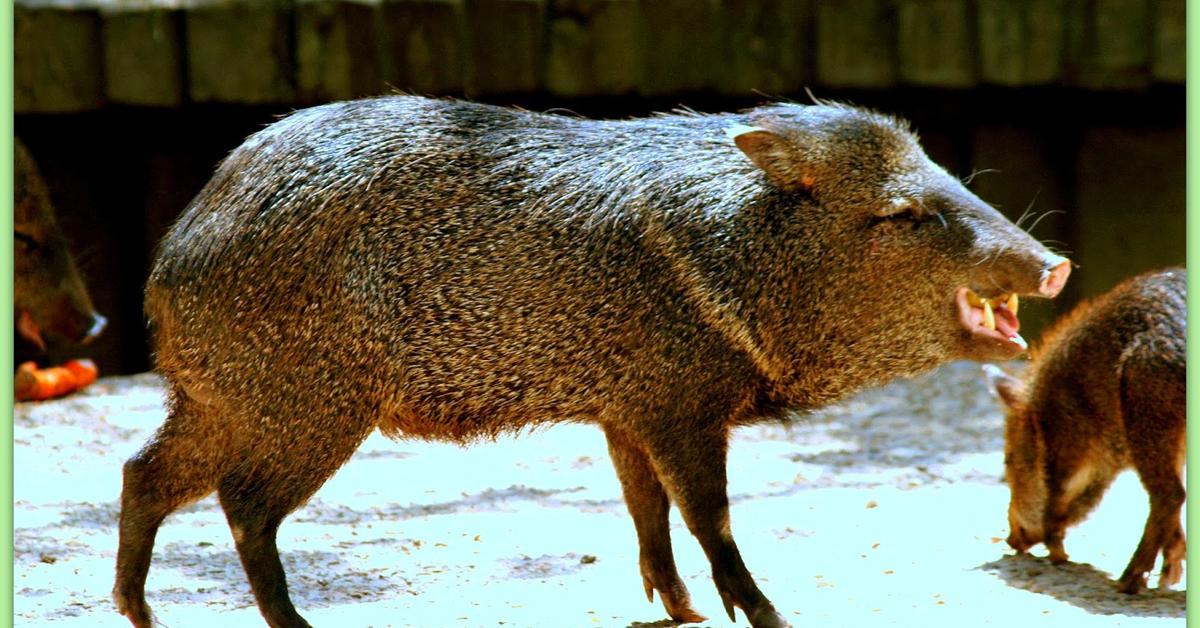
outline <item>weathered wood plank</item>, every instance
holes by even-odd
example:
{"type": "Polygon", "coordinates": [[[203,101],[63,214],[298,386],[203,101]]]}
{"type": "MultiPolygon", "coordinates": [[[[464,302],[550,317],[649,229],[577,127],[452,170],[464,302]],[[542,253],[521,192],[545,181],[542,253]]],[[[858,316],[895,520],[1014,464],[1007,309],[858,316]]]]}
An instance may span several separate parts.
{"type": "Polygon", "coordinates": [[[427,95],[462,94],[465,83],[467,66],[469,62],[466,39],[465,5],[463,0],[385,0],[380,7],[379,37],[380,65],[384,82],[397,89],[427,95]]]}
{"type": "Polygon", "coordinates": [[[468,0],[466,6],[470,60],[467,70],[466,91],[472,95],[533,92],[541,87],[546,6],[545,0],[468,0]]]}
{"type": "Polygon", "coordinates": [[[553,14],[549,22],[545,85],[549,93],[568,97],[627,94],[635,89],[638,83],[641,54],[641,42],[638,36],[640,11],[637,0],[557,0],[553,6],[553,14]]]}
{"type": "Polygon", "coordinates": [[[959,88],[969,87],[977,83],[975,33],[968,3],[958,0],[901,0],[898,5],[897,27],[899,66],[901,79],[907,83],[916,85],[959,88]]]}
{"type": "Polygon", "coordinates": [[[724,25],[724,56],[726,61],[720,83],[721,92],[733,94],[749,94],[755,92],[778,95],[794,93],[807,84],[811,77],[814,8],[809,0],[765,0],[761,2],[746,2],[735,0],[728,0],[722,4],[724,25]]]}
{"type": "Polygon", "coordinates": [[[14,5],[13,24],[14,72],[14,108],[17,113],[58,113],[82,111],[98,108],[104,103],[103,60],[99,13],[93,6],[65,7],[42,3],[25,2],[14,5]]]}
{"type": "Polygon", "coordinates": [[[1150,82],[1152,40],[1151,13],[1147,0],[1069,0],[1069,58],[1072,70],[1070,78],[1075,85],[1091,89],[1138,89],[1146,86],[1150,82]]]}
{"type": "Polygon", "coordinates": [[[639,91],[646,95],[659,95],[672,93],[701,91],[714,87],[717,82],[718,69],[722,64],[720,49],[722,33],[718,0],[657,0],[642,3],[641,36],[643,51],[643,72],[639,91]]]}
{"type": "Polygon", "coordinates": [[[298,0],[295,6],[295,32],[296,80],[298,98],[305,103],[348,99],[380,93],[384,91],[376,40],[376,27],[379,17],[379,2],[371,0],[298,0]]]}
{"type": "Polygon", "coordinates": [[[894,86],[897,76],[895,49],[896,34],[892,4],[883,0],[833,0],[817,2],[816,25],[817,77],[820,83],[832,87],[883,88],[894,86]]]}
{"type": "Polygon", "coordinates": [[[185,97],[183,46],[183,16],[178,10],[147,2],[137,5],[125,3],[110,5],[101,11],[105,88],[108,101],[115,103],[143,106],[175,107],[181,105],[185,97]]]}
{"type": "Polygon", "coordinates": [[[255,1],[245,0],[195,0],[185,16],[190,99],[199,102],[217,102],[251,104],[290,103],[295,101],[294,60],[292,46],[292,19],[291,4],[281,0],[255,1]]]}

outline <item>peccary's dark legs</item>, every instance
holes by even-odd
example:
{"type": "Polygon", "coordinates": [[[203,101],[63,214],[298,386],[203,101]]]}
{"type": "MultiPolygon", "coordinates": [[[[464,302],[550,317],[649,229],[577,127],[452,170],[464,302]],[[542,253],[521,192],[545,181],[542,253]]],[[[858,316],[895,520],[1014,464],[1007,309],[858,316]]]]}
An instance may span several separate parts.
{"type": "Polygon", "coordinates": [[[1182,373],[1176,378],[1164,377],[1160,369],[1156,369],[1155,358],[1136,354],[1126,362],[1122,390],[1122,404],[1131,459],[1150,500],[1150,510],[1143,535],[1127,567],[1119,580],[1119,590],[1133,595],[1145,587],[1147,575],[1161,550],[1163,563],[1159,586],[1167,587],[1179,580],[1186,548],[1183,531],[1180,523],[1180,512],[1185,499],[1185,488],[1182,474],[1185,455],[1186,395],[1182,373]]]}
{"type": "Polygon", "coordinates": [[[140,452],[124,464],[115,586],[112,593],[118,610],[139,628],[152,626],[152,616],[144,596],[144,587],[151,561],[156,532],[165,517],[179,507],[203,497],[215,488],[218,463],[205,458],[205,453],[213,450],[213,443],[200,442],[210,436],[195,427],[201,424],[197,408],[185,399],[175,404],[162,427],[140,452]]]}
{"type": "Polygon", "coordinates": [[[758,588],[741,558],[731,532],[726,484],[726,457],[728,430],[721,426],[707,430],[681,430],[678,434],[660,430],[648,440],[651,458],[661,481],[680,509],[686,523],[706,554],[712,567],[714,582],[730,617],[734,621],[734,606],[741,608],[754,628],[775,628],[788,625],[758,588]]]}
{"type": "Polygon", "coordinates": [[[1127,567],[1119,580],[1119,591],[1131,594],[1138,593],[1146,584],[1146,577],[1161,550],[1164,560],[1159,586],[1168,586],[1178,581],[1182,567],[1181,563],[1186,550],[1183,532],[1180,523],[1180,511],[1185,500],[1185,490],[1182,478],[1182,455],[1177,459],[1173,456],[1163,454],[1163,443],[1183,442],[1182,416],[1176,424],[1160,419],[1154,422],[1142,421],[1142,425],[1163,426],[1160,434],[1142,434],[1130,440],[1131,453],[1141,481],[1150,497],[1150,510],[1142,537],[1127,567]],[[1167,433],[1168,428],[1179,425],[1179,434],[1167,433]]]}
{"type": "Polygon", "coordinates": [[[158,504],[148,503],[144,496],[139,494],[141,479],[146,476],[142,471],[143,464],[135,459],[125,465],[122,505],[119,521],[119,544],[117,556],[117,574],[113,592],[113,598],[119,612],[127,617],[137,628],[145,628],[152,625],[152,616],[144,596],[144,588],[151,560],[157,530],[167,513],[174,509],[174,504],[158,504]]]}
{"type": "Polygon", "coordinates": [[[1176,524],[1164,543],[1162,551],[1163,565],[1158,585],[1162,588],[1171,586],[1180,581],[1182,574],[1182,564],[1186,556],[1186,547],[1185,536],[1182,528],[1178,523],[1176,516],[1176,524]]]}
{"type": "Polygon", "coordinates": [[[1160,584],[1167,585],[1178,579],[1181,566],[1178,561],[1182,556],[1182,533],[1178,519],[1183,500],[1183,487],[1179,484],[1177,492],[1172,492],[1165,495],[1156,495],[1152,493],[1149,516],[1141,539],[1127,567],[1119,580],[1119,590],[1124,593],[1135,594],[1145,588],[1147,573],[1152,569],[1160,548],[1164,555],[1163,579],[1160,584]],[[1174,563],[1170,562],[1168,553],[1173,554],[1174,563]]]}
{"type": "MultiPolygon", "coordinates": [[[[348,405],[305,418],[307,429],[284,433],[265,432],[252,438],[245,446],[246,455],[222,477],[217,488],[219,501],[226,515],[243,566],[261,612],[268,624],[274,628],[302,628],[310,626],[298,613],[289,598],[286,579],[276,544],[276,533],[283,519],[316,492],[349,458],[374,427],[373,413],[348,405]]],[[[263,425],[281,425],[285,422],[277,417],[266,417],[260,420],[263,425]]],[[[316,403],[298,403],[302,407],[317,407],[316,403]]]]}
{"type": "MultiPolygon", "coordinates": [[[[279,508],[277,504],[273,507],[254,497],[255,485],[227,478],[217,492],[228,520],[242,564],[261,612],[268,624],[274,628],[307,628],[311,626],[297,612],[289,598],[285,576],[276,545],[276,534],[281,521],[292,508],[279,508]]],[[[263,486],[260,495],[266,496],[271,488],[263,486]]]]}
{"type": "Polygon", "coordinates": [[[1052,562],[1058,564],[1069,560],[1063,545],[1066,530],[1069,525],[1084,518],[1099,502],[1115,476],[1115,469],[1108,467],[1085,466],[1091,464],[1081,457],[1064,458],[1048,451],[1049,460],[1047,466],[1047,505],[1043,522],[1045,547],[1049,550],[1049,557],[1052,562]]]}
{"type": "Polygon", "coordinates": [[[633,519],[640,547],[640,568],[648,600],[653,601],[653,591],[658,590],[662,601],[671,618],[679,622],[700,622],[706,619],[692,608],[688,591],[680,579],[673,558],[668,521],[670,502],[648,458],[641,448],[616,428],[605,428],[609,449],[619,479],[622,485],[625,502],[633,519]]]}

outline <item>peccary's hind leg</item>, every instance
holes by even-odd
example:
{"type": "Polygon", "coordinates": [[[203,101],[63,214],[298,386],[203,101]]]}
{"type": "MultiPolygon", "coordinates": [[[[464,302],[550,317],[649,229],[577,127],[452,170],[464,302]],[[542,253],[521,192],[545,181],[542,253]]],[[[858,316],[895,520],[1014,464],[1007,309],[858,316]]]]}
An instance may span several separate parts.
{"type": "Polygon", "coordinates": [[[1164,544],[1162,552],[1163,564],[1158,584],[1159,588],[1167,588],[1179,582],[1182,576],[1183,562],[1186,556],[1186,545],[1184,532],[1176,517],[1176,523],[1164,544]]]}
{"type": "Polygon", "coordinates": [[[1180,510],[1184,500],[1183,484],[1176,482],[1173,487],[1165,483],[1153,487],[1143,479],[1150,494],[1150,511],[1142,537],[1127,567],[1120,578],[1118,588],[1122,593],[1136,594],[1145,587],[1147,574],[1152,568],[1161,548],[1164,554],[1163,583],[1169,585],[1178,579],[1181,566],[1178,561],[1182,558],[1182,533],[1179,522],[1180,510]]]}
{"type": "Polygon", "coordinates": [[[726,457],[728,430],[722,427],[668,431],[660,423],[654,433],[647,435],[648,452],[662,482],[680,510],[687,525],[700,544],[711,564],[714,582],[731,620],[735,620],[734,607],[741,608],[754,628],[776,628],[789,625],[776,611],[768,599],[761,593],[743,562],[731,532],[726,481],[726,457]]]}
{"type": "Polygon", "coordinates": [[[205,415],[205,408],[178,394],[163,425],[145,446],[124,465],[115,584],[112,594],[118,610],[139,628],[152,626],[152,617],[145,600],[144,589],[157,530],[165,517],[173,511],[210,493],[216,487],[221,461],[213,453],[226,450],[217,417],[205,415]]]}
{"type": "Polygon", "coordinates": [[[285,576],[276,545],[276,534],[281,521],[302,499],[293,504],[254,495],[256,489],[268,493],[271,488],[235,480],[221,486],[218,493],[227,517],[244,570],[261,612],[269,626],[276,628],[305,628],[310,626],[298,613],[290,600],[285,576]]]}
{"type": "Polygon", "coordinates": [[[692,608],[688,591],[678,575],[671,545],[668,519],[670,503],[653,467],[646,455],[637,445],[618,429],[606,427],[605,431],[612,460],[622,487],[625,501],[635,525],[640,551],[640,569],[648,599],[653,600],[653,591],[658,590],[663,604],[671,618],[679,622],[700,622],[706,619],[692,608]]]}
{"type": "Polygon", "coordinates": [[[1180,512],[1185,499],[1185,490],[1180,469],[1166,456],[1161,455],[1162,441],[1152,444],[1143,439],[1131,444],[1136,468],[1150,499],[1150,512],[1144,528],[1143,535],[1127,567],[1119,580],[1119,591],[1131,594],[1138,593],[1146,584],[1147,573],[1153,568],[1157,555],[1161,551],[1164,558],[1160,586],[1169,586],[1177,582],[1181,574],[1185,543],[1180,523],[1180,512]]]}
{"type": "MultiPolygon", "coordinates": [[[[303,428],[284,434],[269,432],[263,434],[247,447],[243,463],[230,471],[219,483],[218,496],[227,518],[244,569],[261,612],[269,625],[275,628],[309,627],[290,601],[286,579],[276,544],[276,534],[282,520],[311,496],[352,454],[374,426],[357,415],[340,414],[335,416],[317,416],[303,422],[303,428]]],[[[280,424],[280,421],[266,420],[265,425],[280,424]]],[[[294,407],[316,407],[297,402],[294,407]]]]}
{"type": "Polygon", "coordinates": [[[1127,439],[1133,464],[1149,496],[1150,510],[1141,540],[1119,581],[1119,591],[1136,594],[1145,586],[1147,576],[1161,550],[1164,559],[1159,587],[1169,586],[1179,580],[1186,543],[1180,523],[1180,512],[1186,497],[1182,473],[1185,452],[1186,396],[1182,374],[1175,378],[1168,377],[1149,360],[1135,362],[1131,359],[1126,365],[1122,399],[1127,439]]]}

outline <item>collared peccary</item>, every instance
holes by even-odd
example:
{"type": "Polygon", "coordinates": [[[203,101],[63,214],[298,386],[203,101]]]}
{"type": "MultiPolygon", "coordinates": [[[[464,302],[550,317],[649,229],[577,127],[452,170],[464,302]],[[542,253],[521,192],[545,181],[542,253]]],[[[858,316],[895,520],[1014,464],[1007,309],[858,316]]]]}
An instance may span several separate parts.
{"type": "Polygon", "coordinates": [[[19,139],[14,144],[14,279],[15,365],[44,355],[48,342],[86,343],[96,337],[105,327],[106,319],[95,310],[58,224],[48,190],[31,155],[19,139]]]}
{"type": "Polygon", "coordinates": [[[641,573],[648,596],[657,589],[671,618],[701,621],[675,568],[668,533],[668,508],[674,502],[710,560],[715,583],[731,617],[738,606],[755,626],[785,625],[744,566],[731,532],[725,474],[730,429],[828,403],[866,385],[921,371],[953,358],[1010,358],[1022,352],[1013,294],[1055,296],[1070,273],[1070,263],[1042,247],[929,160],[903,122],[849,106],[774,104],[736,114],[678,114],[623,121],[596,121],[446,100],[398,96],[325,105],[297,112],[249,138],[229,156],[163,241],[146,290],[146,309],[154,328],[158,367],[170,385],[169,415],[157,435],[125,465],[115,600],[138,627],[151,624],[143,590],[156,529],[169,512],[216,489],[261,612],[273,626],[307,626],[291,604],[274,540],[278,524],[340,467],[369,433],[464,442],[539,423],[585,421],[603,428],[640,544],[641,573]]]}
{"type": "Polygon", "coordinates": [[[1082,519],[1095,507],[1117,473],[1133,466],[1150,496],[1150,513],[1140,542],[1118,583],[1121,592],[1140,592],[1160,550],[1164,559],[1159,586],[1169,586],[1179,580],[1186,547],[1179,513],[1186,497],[1182,471],[1185,458],[1186,392],[1186,270],[1172,269],[1131,278],[1091,303],[1081,304],[1048,332],[1021,381],[992,366],[985,367],[999,397],[1007,407],[1005,456],[1006,476],[1011,492],[1008,544],[1020,553],[1042,541],[1056,564],[1068,560],[1062,545],[1066,528],[1082,519]]]}

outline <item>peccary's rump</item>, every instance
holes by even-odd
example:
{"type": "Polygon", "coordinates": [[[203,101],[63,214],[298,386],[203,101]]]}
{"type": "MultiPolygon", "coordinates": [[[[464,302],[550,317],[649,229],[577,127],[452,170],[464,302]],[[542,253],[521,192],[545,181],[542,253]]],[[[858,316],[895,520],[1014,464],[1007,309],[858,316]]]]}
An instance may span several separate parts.
{"type": "Polygon", "coordinates": [[[624,121],[596,121],[444,100],[390,97],[321,106],[295,113],[253,136],[231,154],[163,242],[147,288],[146,307],[154,329],[158,365],[172,387],[173,409],[162,432],[127,467],[116,599],[135,624],[149,617],[141,591],[151,517],[216,488],[236,533],[251,582],[267,620],[283,626],[303,622],[291,606],[267,535],[377,428],[393,436],[466,440],[540,422],[587,420],[604,428],[642,544],[642,575],[677,621],[696,619],[665,543],[668,499],[679,507],[710,558],[726,608],[741,607],[756,626],[783,624],[749,576],[728,533],[723,459],[729,427],[829,402],[865,385],[924,370],[952,358],[1004,358],[1021,352],[1016,295],[1054,296],[1070,268],[930,161],[902,122],[848,106],[775,104],[736,114],[679,114],[624,121]],[[151,477],[177,479],[170,488],[145,488],[151,477]]]}

